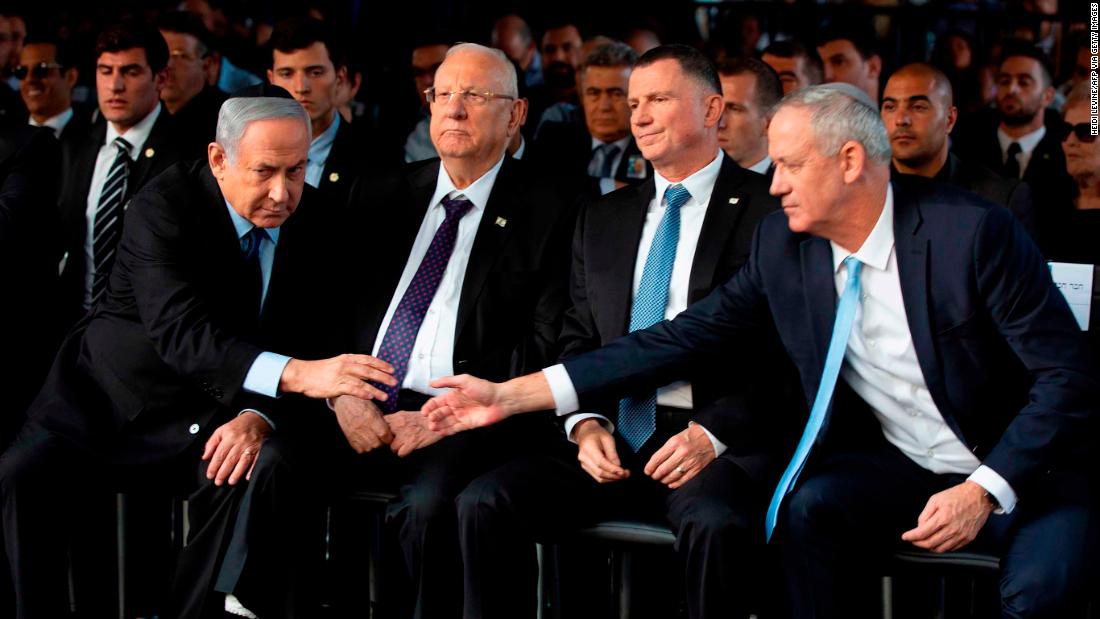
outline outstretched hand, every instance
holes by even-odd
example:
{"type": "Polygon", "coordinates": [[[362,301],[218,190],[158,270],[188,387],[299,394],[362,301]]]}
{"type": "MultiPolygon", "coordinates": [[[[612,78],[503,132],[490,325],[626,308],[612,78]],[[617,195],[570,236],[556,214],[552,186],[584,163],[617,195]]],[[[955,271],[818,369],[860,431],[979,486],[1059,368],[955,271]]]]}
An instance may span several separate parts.
{"type": "Polygon", "coordinates": [[[451,388],[448,392],[430,399],[421,409],[421,414],[427,419],[430,429],[434,432],[447,436],[463,431],[495,424],[510,416],[499,403],[500,385],[468,375],[461,375],[433,380],[430,385],[435,388],[451,388]]]}

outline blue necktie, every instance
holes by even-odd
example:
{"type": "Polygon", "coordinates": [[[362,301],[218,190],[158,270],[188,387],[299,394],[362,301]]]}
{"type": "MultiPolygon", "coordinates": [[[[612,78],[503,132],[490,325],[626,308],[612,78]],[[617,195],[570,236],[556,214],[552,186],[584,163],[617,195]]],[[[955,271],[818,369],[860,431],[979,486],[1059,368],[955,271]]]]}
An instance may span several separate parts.
{"type": "Polygon", "coordinates": [[[259,315],[262,310],[264,293],[263,288],[263,276],[260,258],[260,249],[264,239],[270,238],[266,230],[256,225],[240,238],[240,246],[246,266],[247,279],[252,299],[256,302],[254,314],[259,315]]]}
{"type": "MultiPolygon", "coordinates": [[[[629,328],[631,332],[649,327],[664,319],[670,283],[680,232],[680,208],[692,196],[680,183],[668,187],[665,193],[667,209],[659,224],[647,257],[638,289],[633,303],[629,328]]],[[[620,433],[636,453],[655,431],[656,391],[644,398],[627,398],[620,401],[618,420],[620,433]]]]}
{"type": "Polygon", "coordinates": [[[790,463],[784,472],[769,504],[766,516],[766,537],[769,542],[776,525],[779,509],[785,497],[794,487],[808,457],[830,408],[834,390],[844,358],[859,299],[860,288],[859,275],[863,264],[850,255],[844,261],[848,271],[848,279],[837,307],[834,326],[820,383],[806,427],[790,463]]]}

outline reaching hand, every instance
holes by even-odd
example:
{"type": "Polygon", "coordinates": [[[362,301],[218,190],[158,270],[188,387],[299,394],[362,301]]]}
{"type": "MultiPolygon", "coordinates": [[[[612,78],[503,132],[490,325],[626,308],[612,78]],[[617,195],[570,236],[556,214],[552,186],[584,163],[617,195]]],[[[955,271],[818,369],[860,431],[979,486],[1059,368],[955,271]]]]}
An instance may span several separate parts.
{"type": "Polygon", "coordinates": [[[419,411],[399,411],[385,416],[386,420],[393,432],[394,437],[390,445],[391,450],[400,457],[405,457],[414,451],[428,446],[437,442],[445,436],[433,431],[428,427],[428,422],[419,411]]]}
{"type": "Polygon", "coordinates": [[[904,533],[902,539],[931,552],[940,553],[959,549],[973,541],[995,507],[983,488],[976,483],[969,480],[931,496],[918,519],[918,526],[904,533]]]}
{"type": "Polygon", "coordinates": [[[613,436],[600,423],[598,419],[590,418],[580,422],[573,428],[573,436],[578,445],[578,459],[583,469],[587,472],[599,483],[607,483],[622,480],[629,477],[629,471],[621,467],[613,436]]]}
{"type": "Polygon", "coordinates": [[[386,394],[366,381],[374,381],[388,385],[395,385],[396,381],[392,375],[394,369],[390,364],[368,355],[354,354],[346,354],[328,359],[313,361],[293,359],[286,365],[280,379],[279,390],[285,393],[300,393],[309,397],[321,399],[343,396],[351,396],[364,400],[374,399],[387,400],[386,394]]]}
{"type": "Polygon", "coordinates": [[[249,479],[257,459],[263,440],[270,434],[272,429],[268,422],[258,415],[250,412],[246,412],[217,428],[206,443],[202,457],[203,461],[210,461],[206,475],[208,479],[213,479],[216,486],[220,486],[227,481],[231,485],[238,483],[242,476],[249,479]]]}
{"type": "Polygon", "coordinates": [[[677,489],[685,484],[717,457],[712,443],[699,425],[693,424],[681,432],[673,436],[659,449],[655,452],[644,468],[644,473],[657,481],[666,485],[671,489],[677,489]]]}
{"type": "Polygon", "coordinates": [[[352,448],[358,453],[364,453],[390,443],[393,439],[393,434],[382,413],[372,401],[359,399],[351,396],[341,396],[332,402],[336,415],[338,423],[352,448]]]}
{"type": "Polygon", "coordinates": [[[452,390],[429,400],[421,409],[421,413],[428,420],[430,429],[445,436],[466,430],[491,425],[504,419],[509,415],[499,403],[500,385],[467,375],[434,379],[430,385],[435,388],[451,388],[452,390]]]}

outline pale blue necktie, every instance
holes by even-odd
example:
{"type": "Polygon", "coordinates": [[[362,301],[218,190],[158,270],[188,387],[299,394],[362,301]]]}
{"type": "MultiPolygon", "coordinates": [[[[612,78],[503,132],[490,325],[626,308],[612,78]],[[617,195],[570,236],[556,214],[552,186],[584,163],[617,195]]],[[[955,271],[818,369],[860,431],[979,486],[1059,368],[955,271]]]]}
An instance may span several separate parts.
{"type": "Polygon", "coordinates": [[[844,260],[848,273],[848,279],[837,307],[834,326],[820,383],[806,427],[793,457],[781,478],[769,504],[766,516],[766,537],[769,542],[777,522],[778,512],[785,497],[794,487],[808,457],[830,408],[835,387],[844,358],[859,299],[860,289],[859,275],[863,264],[851,255],[844,260]]]}
{"type": "MultiPolygon", "coordinates": [[[[692,196],[680,183],[668,187],[665,193],[667,209],[658,226],[644,266],[642,275],[632,308],[629,328],[631,332],[647,328],[664,319],[670,283],[680,232],[680,208],[692,196]]],[[[619,431],[632,449],[637,452],[655,431],[656,391],[647,397],[622,399],[619,404],[619,431]]]]}

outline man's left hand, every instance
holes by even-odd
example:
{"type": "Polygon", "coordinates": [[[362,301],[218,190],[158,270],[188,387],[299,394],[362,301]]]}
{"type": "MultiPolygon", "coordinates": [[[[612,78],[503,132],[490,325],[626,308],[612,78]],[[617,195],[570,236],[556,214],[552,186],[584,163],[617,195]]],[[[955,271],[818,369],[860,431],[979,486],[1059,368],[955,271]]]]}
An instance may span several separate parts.
{"type": "Polygon", "coordinates": [[[689,481],[716,458],[713,445],[701,427],[693,423],[683,431],[673,436],[659,449],[655,452],[644,468],[645,474],[672,489],[677,489],[689,481]]]}
{"type": "Polygon", "coordinates": [[[995,507],[983,488],[976,483],[969,480],[932,496],[918,518],[917,527],[904,533],[901,539],[924,549],[937,553],[953,551],[963,547],[973,541],[995,507]]]}
{"type": "Polygon", "coordinates": [[[227,481],[231,485],[238,483],[242,477],[249,479],[263,441],[273,431],[268,422],[255,413],[246,412],[216,429],[206,444],[202,457],[203,461],[210,461],[206,475],[208,479],[213,479],[216,486],[220,486],[227,481]]]}
{"type": "Polygon", "coordinates": [[[428,421],[419,411],[398,411],[385,417],[393,433],[393,439],[390,445],[391,450],[399,457],[404,457],[416,450],[431,445],[443,438],[443,434],[431,431],[428,421]]]}

